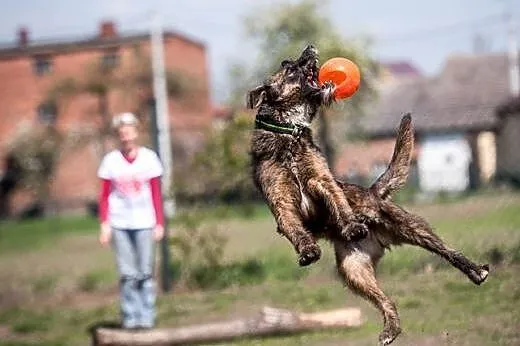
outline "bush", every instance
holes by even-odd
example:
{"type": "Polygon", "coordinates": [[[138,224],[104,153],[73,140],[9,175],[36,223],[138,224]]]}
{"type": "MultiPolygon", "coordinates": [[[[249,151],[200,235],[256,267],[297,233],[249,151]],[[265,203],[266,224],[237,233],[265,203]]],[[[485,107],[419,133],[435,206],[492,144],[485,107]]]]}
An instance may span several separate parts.
{"type": "Polygon", "coordinates": [[[259,261],[255,259],[247,259],[245,260],[222,265],[212,266],[201,266],[193,269],[191,280],[189,283],[190,287],[204,289],[221,289],[236,285],[240,286],[245,285],[262,283],[266,277],[266,270],[263,264],[259,261]]]}
{"type": "Polygon", "coordinates": [[[174,249],[173,253],[175,257],[172,261],[172,276],[182,284],[190,288],[199,289],[221,289],[235,285],[240,286],[244,285],[259,284],[267,280],[297,280],[305,276],[308,272],[299,267],[288,253],[271,252],[237,261],[225,263],[223,259],[228,239],[215,228],[204,228],[200,217],[197,212],[187,212],[177,222],[182,222],[183,226],[170,241],[174,249]]]}
{"type": "Polygon", "coordinates": [[[197,153],[191,163],[189,168],[177,173],[175,179],[176,186],[175,190],[179,199],[187,201],[206,201],[232,203],[247,201],[258,199],[258,195],[251,178],[251,171],[249,154],[248,150],[251,130],[253,126],[253,118],[247,114],[237,114],[221,128],[214,131],[201,151],[197,153]]]}

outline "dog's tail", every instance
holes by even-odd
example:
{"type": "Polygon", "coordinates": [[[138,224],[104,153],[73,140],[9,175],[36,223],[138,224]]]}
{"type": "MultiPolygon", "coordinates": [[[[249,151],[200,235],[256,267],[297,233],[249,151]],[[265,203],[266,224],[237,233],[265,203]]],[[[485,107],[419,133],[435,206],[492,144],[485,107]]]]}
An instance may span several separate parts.
{"type": "Polygon", "coordinates": [[[388,167],[384,173],[378,178],[370,188],[370,190],[381,198],[384,199],[388,198],[392,193],[403,187],[407,179],[414,145],[414,137],[411,116],[409,113],[402,117],[398,132],[393,154],[392,158],[388,167]]]}

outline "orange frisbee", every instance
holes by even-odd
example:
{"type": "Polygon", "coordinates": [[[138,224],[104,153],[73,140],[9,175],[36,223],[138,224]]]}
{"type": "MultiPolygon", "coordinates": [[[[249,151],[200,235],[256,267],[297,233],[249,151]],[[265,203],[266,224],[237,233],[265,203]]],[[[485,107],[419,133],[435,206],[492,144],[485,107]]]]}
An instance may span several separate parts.
{"type": "Polygon", "coordinates": [[[350,97],[359,89],[361,78],[360,71],[357,65],[348,59],[340,57],[336,57],[328,60],[322,65],[319,71],[318,79],[321,85],[330,80],[336,87],[334,94],[336,99],[342,99],[350,97]]]}

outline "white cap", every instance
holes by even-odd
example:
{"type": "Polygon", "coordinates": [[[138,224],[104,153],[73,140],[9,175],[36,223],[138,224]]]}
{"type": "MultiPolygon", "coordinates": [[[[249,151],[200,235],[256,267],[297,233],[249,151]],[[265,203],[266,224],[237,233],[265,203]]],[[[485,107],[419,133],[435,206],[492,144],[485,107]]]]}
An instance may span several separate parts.
{"type": "Polygon", "coordinates": [[[134,125],[134,126],[138,125],[138,120],[137,118],[133,113],[129,112],[126,112],[115,115],[112,120],[112,125],[114,129],[116,129],[123,125],[134,125]]]}

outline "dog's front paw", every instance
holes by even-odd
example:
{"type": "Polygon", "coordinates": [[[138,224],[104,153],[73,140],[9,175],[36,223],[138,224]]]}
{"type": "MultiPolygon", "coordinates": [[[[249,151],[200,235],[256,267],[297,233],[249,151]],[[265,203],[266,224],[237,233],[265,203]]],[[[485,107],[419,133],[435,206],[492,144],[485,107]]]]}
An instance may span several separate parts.
{"type": "Polygon", "coordinates": [[[368,227],[363,223],[356,221],[350,221],[343,229],[342,228],[341,235],[345,240],[350,241],[356,241],[364,239],[368,234],[368,227]]]}
{"type": "Polygon", "coordinates": [[[309,244],[302,247],[299,252],[299,256],[298,261],[300,266],[307,266],[319,260],[321,256],[321,250],[319,246],[315,243],[313,244],[309,244]]]}
{"type": "Polygon", "coordinates": [[[323,104],[327,105],[331,104],[334,100],[335,98],[334,93],[336,89],[336,87],[332,82],[328,81],[323,84],[323,85],[321,89],[322,101],[323,104]]]}
{"type": "Polygon", "coordinates": [[[479,285],[483,283],[487,278],[489,274],[489,266],[490,265],[487,264],[479,266],[478,271],[475,271],[471,270],[468,276],[474,284],[479,285]]]}

